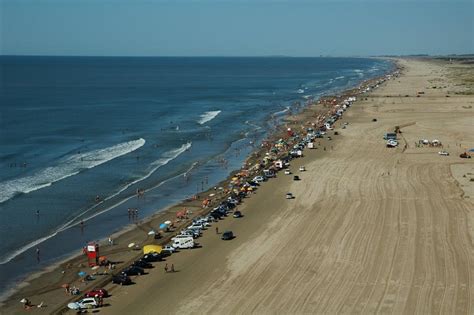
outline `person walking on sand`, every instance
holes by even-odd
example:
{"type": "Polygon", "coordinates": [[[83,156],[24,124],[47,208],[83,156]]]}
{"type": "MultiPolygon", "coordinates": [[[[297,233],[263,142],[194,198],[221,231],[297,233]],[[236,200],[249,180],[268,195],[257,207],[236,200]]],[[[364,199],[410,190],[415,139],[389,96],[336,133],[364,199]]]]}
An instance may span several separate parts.
{"type": "Polygon", "coordinates": [[[166,263],[164,269],[166,274],[167,272],[168,274],[168,264],[166,263]]]}
{"type": "Polygon", "coordinates": [[[220,234],[219,233],[218,227],[215,228],[216,234],[220,234]]]}
{"type": "Polygon", "coordinates": [[[174,273],[175,272],[174,265],[175,264],[171,264],[171,272],[174,273]]]}

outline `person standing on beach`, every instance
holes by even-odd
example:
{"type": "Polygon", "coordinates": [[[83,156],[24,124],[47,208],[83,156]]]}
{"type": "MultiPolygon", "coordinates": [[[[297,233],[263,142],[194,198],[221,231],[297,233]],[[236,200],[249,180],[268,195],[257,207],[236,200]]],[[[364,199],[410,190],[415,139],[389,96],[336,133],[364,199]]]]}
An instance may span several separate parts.
{"type": "Polygon", "coordinates": [[[174,273],[175,272],[174,265],[175,264],[171,264],[171,272],[174,273]]]}
{"type": "Polygon", "coordinates": [[[166,274],[167,272],[168,274],[168,264],[166,263],[164,269],[166,274]]]}
{"type": "Polygon", "coordinates": [[[218,227],[215,228],[216,234],[220,234],[219,233],[218,227]]]}

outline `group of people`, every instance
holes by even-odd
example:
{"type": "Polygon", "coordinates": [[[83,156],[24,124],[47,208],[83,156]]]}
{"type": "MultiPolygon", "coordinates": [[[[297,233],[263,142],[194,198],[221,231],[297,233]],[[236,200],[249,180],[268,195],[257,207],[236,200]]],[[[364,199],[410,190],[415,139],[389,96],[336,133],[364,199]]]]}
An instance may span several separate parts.
{"type": "Polygon", "coordinates": [[[137,218],[138,216],[138,208],[128,208],[127,211],[128,211],[128,215],[129,219],[133,218],[137,218]]]}

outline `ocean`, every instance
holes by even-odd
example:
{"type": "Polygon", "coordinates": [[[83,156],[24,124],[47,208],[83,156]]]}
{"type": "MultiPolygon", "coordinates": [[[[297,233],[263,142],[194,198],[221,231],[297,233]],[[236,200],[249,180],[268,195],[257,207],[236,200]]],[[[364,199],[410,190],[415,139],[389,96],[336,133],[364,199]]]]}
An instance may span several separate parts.
{"type": "Polygon", "coordinates": [[[289,111],[297,110],[308,99],[349,88],[369,78],[384,74],[394,66],[389,61],[363,58],[292,58],[288,57],[248,58],[193,58],[169,57],[147,58],[109,57],[17,57],[1,56],[0,61],[1,73],[0,96],[0,280],[0,292],[4,292],[26,276],[80,250],[87,241],[102,239],[130,224],[127,208],[138,208],[141,219],[219,182],[232,170],[239,169],[246,156],[275,127],[275,123],[289,111]],[[144,190],[146,198],[135,198],[137,189],[144,190]],[[41,262],[37,262],[35,248],[41,249],[41,262]]]}

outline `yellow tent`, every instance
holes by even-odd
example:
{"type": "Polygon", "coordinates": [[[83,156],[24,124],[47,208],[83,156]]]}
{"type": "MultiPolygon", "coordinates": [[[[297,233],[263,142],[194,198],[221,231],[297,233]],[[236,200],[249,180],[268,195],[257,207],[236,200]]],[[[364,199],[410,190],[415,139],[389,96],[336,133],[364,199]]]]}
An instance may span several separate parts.
{"type": "Polygon", "coordinates": [[[156,253],[161,253],[162,249],[162,246],[158,245],[145,245],[143,248],[143,253],[146,254],[155,252],[156,253]]]}

